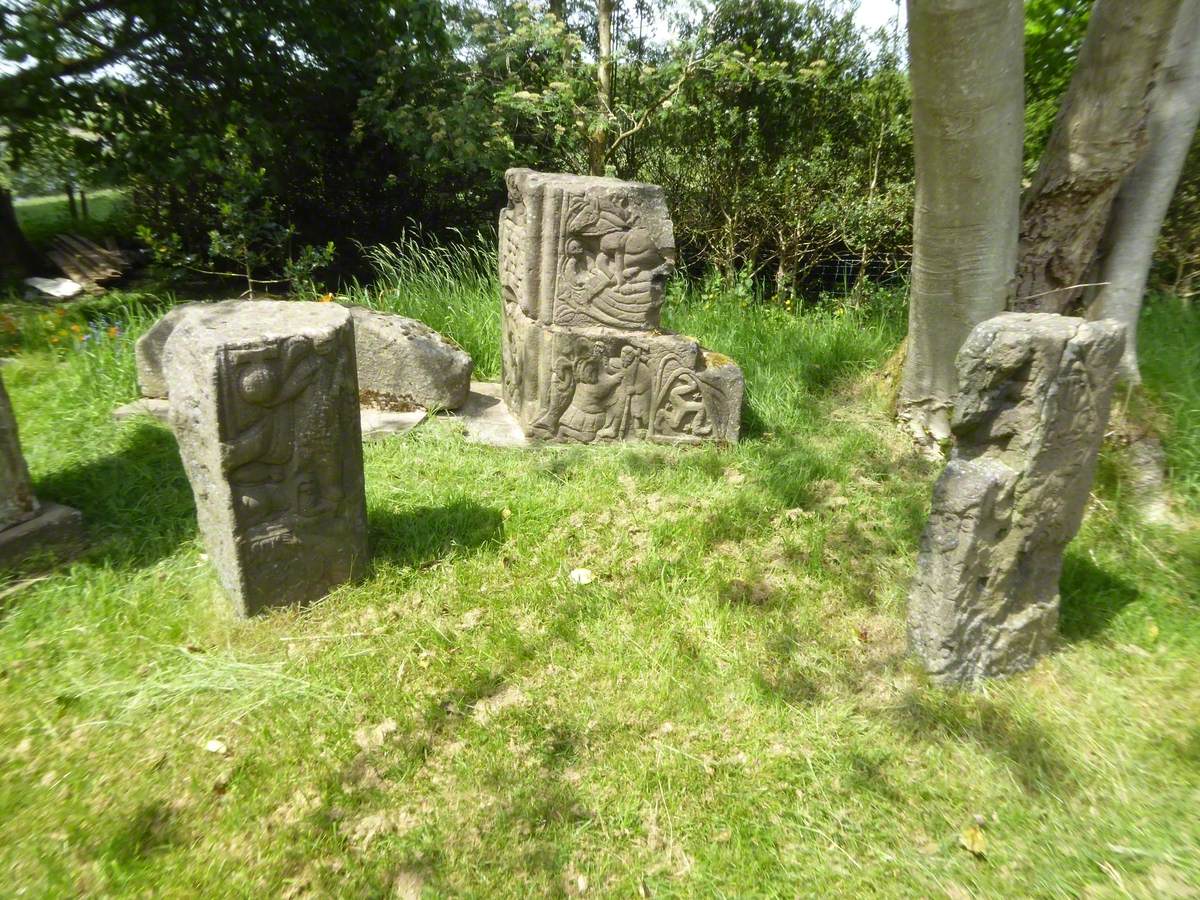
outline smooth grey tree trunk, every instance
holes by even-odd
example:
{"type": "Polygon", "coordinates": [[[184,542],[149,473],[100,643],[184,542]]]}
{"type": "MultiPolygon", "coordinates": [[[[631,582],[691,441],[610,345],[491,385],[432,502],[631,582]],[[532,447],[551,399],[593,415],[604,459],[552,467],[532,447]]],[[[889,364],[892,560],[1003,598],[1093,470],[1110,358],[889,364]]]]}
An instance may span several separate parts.
{"type": "Polygon", "coordinates": [[[1148,150],[1122,183],[1101,246],[1101,260],[1096,281],[1104,283],[1094,294],[1087,313],[1091,319],[1110,318],[1125,324],[1127,337],[1121,375],[1130,384],[1140,383],[1136,343],[1137,324],[1158,237],[1200,120],[1200,0],[1184,0],[1171,36],[1163,67],[1153,91],[1147,125],[1148,150]]]}
{"type": "Polygon", "coordinates": [[[955,355],[974,325],[1003,311],[1010,296],[1016,257],[1023,133],[1023,6],[1020,0],[908,0],[908,10],[916,183],[912,277],[907,351],[896,413],[919,442],[927,446],[949,438],[949,415],[957,387],[955,355]]]}
{"type": "Polygon", "coordinates": [[[611,116],[612,92],[612,31],[614,7],[616,0],[597,0],[598,56],[598,95],[600,110],[603,121],[592,134],[590,152],[590,175],[601,176],[605,174],[609,143],[609,123],[611,116]]]}
{"type": "Polygon", "coordinates": [[[1014,309],[1063,313],[1083,292],[1084,275],[1093,262],[1120,185],[1144,152],[1150,91],[1182,0],[1096,0],[1073,77],[1032,183],[1022,202],[1020,244],[1014,309]]]}

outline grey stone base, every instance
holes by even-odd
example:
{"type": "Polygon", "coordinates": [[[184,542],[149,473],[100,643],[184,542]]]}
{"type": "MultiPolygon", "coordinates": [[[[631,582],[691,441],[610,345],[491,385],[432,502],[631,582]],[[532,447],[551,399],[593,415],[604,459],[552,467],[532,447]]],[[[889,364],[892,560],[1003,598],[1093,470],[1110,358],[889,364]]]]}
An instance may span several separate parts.
{"type": "Polygon", "coordinates": [[[360,407],[360,415],[362,438],[364,442],[376,441],[389,435],[406,433],[426,419],[427,412],[422,409],[406,412],[396,412],[366,407],[360,407]]]}
{"type": "Polygon", "coordinates": [[[145,416],[151,417],[161,422],[166,423],[168,419],[169,409],[169,400],[160,398],[144,398],[119,406],[114,409],[112,414],[114,419],[118,421],[123,421],[145,416]]]}
{"type": "Polygon", "coordinates": [[[36,554],[47,554],[61,558],[67,558],[79,552],[84,546],[83,518],[78,510],[51,502],[43,502],[38,513],[34,518],[0,531],[0,568],[9,568],[36,554]]]}
{"type": "Polygon", "coordinates": [[[472,382],[466,403],[452,415],[462,420],[468,441],[498,447],[527,447],[531,445],[516,417],[510,412],[501,395],[502,388],[499,383],[472,382]]]}

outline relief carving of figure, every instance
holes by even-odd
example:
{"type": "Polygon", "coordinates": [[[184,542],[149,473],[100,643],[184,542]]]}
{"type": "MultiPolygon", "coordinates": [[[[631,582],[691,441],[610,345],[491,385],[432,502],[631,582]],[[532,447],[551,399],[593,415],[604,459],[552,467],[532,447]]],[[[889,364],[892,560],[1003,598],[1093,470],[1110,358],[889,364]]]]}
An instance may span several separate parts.
{"type": "Polygon", "coordinates": [[[561,421],[573,402],[580,385],[598,383],[604,366],[605,354],[603,342],[596,342],[576,357],[568,351],[559,355],[555,361],[552,372],[548,406],[545,412],[532,423],[531,431],[545,437],[554,437],[558,435],[561,421]]]}
{"type": "Polygon", "coordinates": [[[647,229],[639,225],[625,198],[603,202],[595,198],[575,197],[570,202],[566,219],[566,236],[559,268],[559,277],[563,299],[572,307],[605,324],[621,327],[635,327],[646,324],[649,311],[661,304],[663,283],[673,267],[647,229]]]}
{"type": "Polygon", "coordinates": [[[289,477],[296,451],[296,402],[319,374],[321,362],[313,350],[328,352],[329,348],[315,348],[308,339],[296,337],[288,340],[274,358],[261,353],[246,361],[233,360],[232,384],[233,404],[230,413],[235,434],[222,444],[222,461],[230,480],[241,494],[239,506],[246,525],[257,524],[291,508],[303,515],[318,515],[326,511],[332,501],[321,503],[322,481],[329,481],[329,473],[324,471],[300,475],[295,496],[290,496],[289,477]]]}
{"type": "Polygon", "coordinates": [[[632,345],[626,345],[621,350],[619,366],[616,370],[620,379],[617,403],[613,406],[609,424],[597,435],[603,438],[623,438],[644,436],[649,423],[651,380],[647,356],[645,352],[632,345]]]}

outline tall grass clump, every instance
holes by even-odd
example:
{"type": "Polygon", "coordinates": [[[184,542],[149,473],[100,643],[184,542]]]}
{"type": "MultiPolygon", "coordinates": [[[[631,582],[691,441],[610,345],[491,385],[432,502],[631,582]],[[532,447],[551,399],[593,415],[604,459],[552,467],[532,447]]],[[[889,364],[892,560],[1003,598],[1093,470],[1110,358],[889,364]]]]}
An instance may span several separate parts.
{"type": "Polygon", "coordinates": [[[351,302],[379,310],[397,313],[418,319],[456,342],[474,358],[476,377],[486,380],[498,379],[500,372],[500,297],[496,258],[496,235],[485,233],[451,243],[429,241],[418,231],[405,231],[396,242],[364,249],[375,273],[374,283],[368,288],[355,284],[348,291],[351,302]]]}
{"type": "Polygon", "coordinates": [[[1200,311],[1189,299],[1163,296],[1154,298],[1146,304],[1139,326],[1138,349],[1140,368],[1148,393],[1168,416],[1168,432],[1163,438],[1174,489],[1180,497],[1193,504],[1200,503],[1200,311]]]}

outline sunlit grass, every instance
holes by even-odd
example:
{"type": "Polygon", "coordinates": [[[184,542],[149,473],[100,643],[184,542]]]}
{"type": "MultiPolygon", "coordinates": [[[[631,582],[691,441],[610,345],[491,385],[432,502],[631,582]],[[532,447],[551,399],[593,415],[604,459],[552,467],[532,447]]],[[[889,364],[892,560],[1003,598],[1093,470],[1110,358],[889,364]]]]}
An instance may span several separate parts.
{"type": "MultiPolygon", "coordinates": [[[[80,507],[91,529],[92,552],[0,602],[0,860],[9,893],[61,895],[378,896],[418,883],[432,896],[1182,896],[1200,882],[1200,729],[1199,539],[1129,521],[1105,481],[1065,565],[1061,649],[1031,674],[966,695],[932,688],[904,657],[903,604],[936,467],[921,459],[887,419],[875,373],[897,344],[903,324],[887,304],[797,316],[674,292],[666,323],[737,359],[748,377],[746,439],[735,447],[689,450],[643,445],[502,450],[467,444],[449,419],[364,448],[374,574],[312,606],[244,622],[231,619],[197,538],[192,500],[170,433],[153,423],[113,423],[108,411],[134,395],[132,341],[154,316],[154,298],[115,296],[77,321],[120,321],[118,333],[60,348],[32,343],[4,371],[39,494],[80,507]],[[958,836],[982,819],[986,854],[967,853],[958,836]],[[582,566],[596,574],[592,585],[572,585],[567,573],[582,566]]],[[[498,375],[498,295],[487,247],[419,253],[412,244],[375,254],[383,279],[350,298],[425,319],[469,349],[483,378],[498,375]]],[[[1187,443],[1188,370],[1169,355],[1200,344],[1194,316],[1151,309],[1144,327],[1147,387],[1186,439],[1170,446],[1179,484],[1198,477],[1187,443]]]]}

